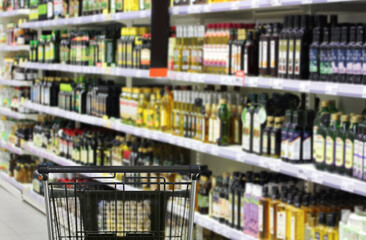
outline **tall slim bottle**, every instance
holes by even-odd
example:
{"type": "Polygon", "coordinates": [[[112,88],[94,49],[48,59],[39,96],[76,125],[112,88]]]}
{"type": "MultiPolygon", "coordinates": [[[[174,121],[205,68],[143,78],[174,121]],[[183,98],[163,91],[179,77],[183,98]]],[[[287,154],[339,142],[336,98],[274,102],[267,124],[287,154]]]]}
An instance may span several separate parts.
{"type": "Polygon", "coordinates": [[[343,174],[345,169],[345,154],[346,136],[350,126],[349,116],[347,115],[342,115],[341,120],[341,125],[336,134],[337,134],[336,138],[335,147],[335,169],[337,173],[343,174]]]}
{"type": "Polygon", "coordinates": [[[345,159],[344,170],[343,170],[346,175],[351,176],[353,175],[354,154],[354,142],[357,136],[358,130],[358,125],[359,119],[357,115],[353,116],[351,120],[351,124],[348,131],[347,132],[345,138],[345,152],[344,156],[345,159]]]}
{"type": "Polygon", "coordinates": [[[316,168],[320,170],[324,170],[326,167],[326,158],[325,160],[326,154],[326,135],[327,137],[326,131],[329,125],[330,119],[330,114],[325,112],[322,116],[320,124],[317,129],[317,131],[315,137],[315,146],[314,144],[315,150],[315,164],[316,168]]]}
{"type": "Polygon", "coordinates": [[[365,40],[365,30],[364,26],[361,25],[357,27],[356,40],[355,45],[354,43],[353,58],[353,65],[354,63],[353,70],[353,83],[356,84],[361,84],[362,82],[362,63],[363,59],[362,52],[362,46],[365,40]]]}
{"type": "Polygon", "coordinates": [[[334,112],[331,116],[331,121],[329,126],[326,130],[326,162],[325,160],[326,166],[326,170],[331,172],[334,171],[335,167],[335,151],[336,138],[337,132],[340,126],[340,122],[339,115],[335,113],[334,112]]]}
{"type": "Polygon", "coordinates": [[[290,31],[288,35],[288,45],[289,43],[288,50],[288,61],[287,74],[287,78],[292,79],[294,78],[295,62],[296,56],[295,58],[296,52],[296,34],[300,27],[300,15],[295,15],[294,18],[294,22],[293,27],[290,31]]]}
{"type": "Polygon", "coordinates": [[[338,68],[337,81],[343,83],[345,83],[347,78],[347,47],[349,40],[349,26],[347,25],[341,27],[341,40],[340,44],[338,48],[338,68]]]}
{"type": "Polygon", "coordinates": [[[295,36],[295,46],[294,69],[294,78],[297,79],[302,79],[306,80],[309,79],[309,47],[311,43],[312,37],[311,22],[310,24],[311,18],[309,15],[302,15],[301,18],[301,23],[300,27],[296,33],[295,36]]]}
{"type": "Polygon", "coordinates": [[[356,38],[356,27],[355,25],[350,27],[349,43],[347,44],[346,51],[346,63],[347,61],[346,70],[346,76],[347,74],[346,81],[348,83],[353,83],[353,79],[354,63],[354,49],[356,38]]]}
{"type": "Polygon", "coordinates": [[[220,106],[218,112],[218,116],[220,120],[220,128],[219,132],[218,145],[223,146],[228,146],[229,144],[229,139],[230,119],[230,113],[229,109],[227,105],[227,100],[223,98],[221,99],[220,100],[220,106]]]}

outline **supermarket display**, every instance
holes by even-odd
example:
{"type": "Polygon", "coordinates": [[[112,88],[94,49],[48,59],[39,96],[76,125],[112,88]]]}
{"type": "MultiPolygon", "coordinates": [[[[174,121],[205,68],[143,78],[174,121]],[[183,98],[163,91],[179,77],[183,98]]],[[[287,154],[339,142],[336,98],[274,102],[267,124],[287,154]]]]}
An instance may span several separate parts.
{"type": "Polygon", "coordinates": [[[32,40],[36,38],[37,32],[33,30],[26,29],[22,29],[20,26],[21,22],[19,24],[11,23],[13,22],[9,22],[5,25],[0,25],[0,44],[3,45],[12,46],[16,46],[29,45],[31,41],[32,40]]]}

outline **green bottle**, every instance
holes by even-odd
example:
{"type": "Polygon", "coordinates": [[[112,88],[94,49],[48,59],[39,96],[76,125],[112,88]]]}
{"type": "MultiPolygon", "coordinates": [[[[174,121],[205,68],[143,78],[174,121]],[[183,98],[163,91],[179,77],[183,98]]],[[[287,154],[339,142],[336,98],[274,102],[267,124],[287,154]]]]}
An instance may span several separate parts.
{"type": "Polygon", "coordinates": [[[329,111],[331,114],[339,112],[338,111],[336,108],[336,104],[334,100],[330,100],[329,103],[329,111]]]}
{"type": "Polygon", "coordinates": [[[218,141],[218,145],[223,146],[228,146],[229,144],[229,133],[230,125],[229,127],[230,121],[230,113],[229,109],[227,105],[227,100],[225,99],[220,99],[220,106],[218,111],[218,115],[220,120],[220,129],[219,133],[220,133],[218,141]]]}
{"type": "Polygon", "coordinates": [[[329,125],[330,118],[330,114],[328,113],[323,113],[321,117],[319,125],[317,126],[317,130],[314,139],[315,137],[314,148],[316,153],[315,158],[315,164],[316,168],[320,170],[324,170],[326,167],[325,155],[326,153],[326,143],[327,129],[329,125]]]}
{"type": "Polygon", "coordinates": [[[322,114],[329,113],[329,102],[325,101],[322,101],[321,104],[321,108],[316,117],[314,120],[313,129],[313,158],[315,161],[316,157],[316,134],[320,125],[321,121],[322,114]]]}
{"type": "Polygon", "coordinates": [[[345,169],[344,167],[345,165],[345,152],[346,136],[350,126],[349,115],[342,115],[341,120],[341,125],[339,129],[337,131],[335,143],[335,169],[337,173],[343,174],[345,169]]]}
{"type": "Polygon", "coordinates": [[[346,132],[345,143],[345,156],[344,171],[343,169],[344,174],[348,175],[349,176],[353,176],[354,155],[354,141],[357,135],[358,131],[358,127],[360,119],[360,117],[355,115],[353,115],[351,120],[351,124],[348,131],[346,132]]]}
{"type": "Polygon", "coordinates": [[[332,114],[331,115],[331,122],[329,126],[326,131],[326,170],[330,171],[334,171],[335,167],[335,145],[337,133],[340,126],[340,118],[338,114],[334,113],[332,114]]]}
{"type": "Polygon", "coordinates": [[[39,42],[38,47],[38,62],[43,63],[45,59],[45,50],[44,46],[46,41],[46,36],[44,35],[42,35],[39,42]]]}

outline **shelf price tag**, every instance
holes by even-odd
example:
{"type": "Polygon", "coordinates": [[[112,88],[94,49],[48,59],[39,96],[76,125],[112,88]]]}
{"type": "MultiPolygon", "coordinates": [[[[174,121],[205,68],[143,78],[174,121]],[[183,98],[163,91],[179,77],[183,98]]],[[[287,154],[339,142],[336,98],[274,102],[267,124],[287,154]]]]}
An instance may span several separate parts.
{"type": "Polygon", "coordinates": [[[271,161],[269,163],[269,168],[271,171],[278,172],[280,171],[280,164],[282,163],[280,163],[275,160],[271,159],[271,161]]]}
{"type": "Polygon", "coordinates": [[[234,85],[240,86],[244,86],[245,84],[245,75],[244,71],[238,71],[235,73],[235,77],[234,81],[235,79],[234,85]]]}
{"type": "Polygon", "coordinates": [[[362,94],[362,98],[366,98],[366,86],[364,86],[363,89],[362,94]]]}
{"type": "Polygon", "coordinates": [[[173,11],[172,9],[173,15],[178,15],[179,13],[179,7],[173,7],[173,11]]]}
{"type": "Polygon", "coordinates": [[[140,15],[139,13],[140,17],[140,18],[144,18],[147,17],[147,12],[145,11],[140,11],[140,15]]]}
{"type": "Polygon", "coordinates": [[[301,3],[304,4],[310,4],[314,1],[312,0],[301,0],[301,3]]]}
{"type": "Polygon", "coordinates": [[[231,8],[230,6],[231,10],[239,10],[239,1],[236,1],[231,3],[231,8]]]}
{"type": "Polygon", "coordinates": [[[206,12],[211,12],[212,8],[212,5],[210,4],[205,4],[203,7],[203,12],[208,13],[206,12]]]}
{"type": "Polygon", "coordinates": [[[207,153],[205,152],[207,151],[206,144],[202,143],[200,144],[199,145],[199,151],[203,153],[207,153]]]}
{"type": "Polygon", "coordinates": [[[244,152],[238,152],[236,155],[235,159],[239,162],[245,163],[246,159],[246,153],[244,152]]]}
{"type": "Polygon", "coordinates": [[[218,156],[219,151],[218,147],[214,146],[211,146],[210,151],[211,154],[215,156],[218,156]]]}
{"type": "Polygon", "coordinates": [[[200,13],[201,11],[201,6],[199,5],[193,5],[189,6],[187,12],[188,10],[189,15],[190,14],[200,13]]]}
{"type": "Polygon", "coordinates": [[[354,192],[354,187],[355,183],[354,180],[350,179],[345,180],[347,179],[343,180],[342,180],[340,188],[341,188],[341,190],[350,192],[354,192]]]}
{"type": "Polygon", "coordinates": [[[279,90],[283,89],[283,80],[281,79],[273,79],[272,85],[273,89],[279,89],[279,90]]]}
{"type": "Polygon", "coordinates": [[[315,183],[322,184],[323,184],[323,180],[321,176],[318,172],[313,172],[311,176],[311,181],[315,183]]]}
{"type": "Polygon", "coordinates": [[[299,90],[300,92],[304,92],[306,93],[310,92],[310,86],[311,86],[310,82],[301,82],[299,86],[299,90]]]}
{"type": "Polygon", "coordinates": [[[274,6],[281,6],[282,4],[282,0],[271,0],[271,5],[274,6]]]}
{"type": "Polygon", "coordinates": [[[245,84],[250,87],[258,87],[258,78],[249,77],[248,80],[247,78],[245,84]]]}
{"type": "Polygon", "coordinates": [[[308,177],[305,171],[301,169],[298,169],[297,176],[298,178],[306,180],[308,179],[308,177]]]}
{"type": "Polygon", "coordinates": [[[259,8],[260,4],[260,0],[251,0],[251,8],[259,8]]]}
{"type": "Polygon", "coordinates": [[[267,161],[268,160],[262,157],[260,157],[259,160],[259,166],[263,168],[269,168],[269,162],[267,161]]]}
{"type": "Polygon", "coordinates": [[[329,95],[337,95],[338,89],[338,84],[327,84],[326,86],[325,93],[329,95]]]}

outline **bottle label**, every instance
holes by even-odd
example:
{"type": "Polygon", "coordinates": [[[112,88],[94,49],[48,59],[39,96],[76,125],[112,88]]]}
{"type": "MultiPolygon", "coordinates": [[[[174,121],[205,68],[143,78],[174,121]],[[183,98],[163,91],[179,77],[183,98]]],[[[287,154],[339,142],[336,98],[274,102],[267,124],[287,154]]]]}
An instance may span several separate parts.
{"type": "Polygon", "coordinates": [[[263,232],[263,219],[264,221],[263,212],[263,207],[264,206],[260,205],[258,207],[258,228],[259,232],[263,232]]]}
{"type": "Polygon", "coordinates": [[[262,146],[262,152],[263,154],[267,154],[268,152],[268,142],[269,138],[268,137],[268,133],[266,132],[263,133],[262,146]]]}
{"type": "Polygon", "coordinates": [[[246,120],[243,124],[243,132],[242,145],[245,150],[250,150],[250,146],[251,122],[251,115],[248,111],[246,114],[246,120]]]}
{"type": "Polygon", "coordinates": [[[287,70],[288,68],[288,74],[293,74],[294,70],[294,50],[295,40],[289,40],[289,45],[288,49],[289,47],[288,54],[288,65],[287,70]]]}
{"type": "Polygon", "coordinates": [[[272,155],[272,156],[276,154],[275,150],[275,146],[276,142],[275,143],[276,139],[275,134],[271,134],[270,139],[270,155],[272,155]]]}
{"type": "Polygon", "coordinates": [[[337,74],[338,72],[338,49],[334,48],[331,50],[332,56],[332,72],[333,74],[337,74]]]}
{"type": "Polygon", "coordinates": [[[325,150],[325,141],[323,136],[318,134],[315,137],[315,142],[316,154],[315,159],[317,163],[324,163],[325,159],[324,160],[325,150]]]}
{"type": "Polygon", "coordinates": [[[334,165],[334,139],[333,141],[332,137],[328,136],[326,138],[326,164],[329,165],[334,165]]]}
{"type": "Polygon", "coordinates": [[[53,3],[53,1],[49,2],[47,2],[47,18],[52,18],[53,16],[53,6],[54,8],[53,3]]]}
{"type": "Polygon", "coordinates": [[[356,49],[352,52],[354,52],[353,59],[353,74],[356,75],[361,75],[362,67],[362,50],[360,49],[356,49]]]}
{"type": "Polygon", "coordinates": [[[285,240],[286,236],[286,214],[287,213],[279,211],[281,212],[277,212],[277,239],[280,239],[285,240]]]}
{"type": "Polygon", "coordinates": [[[346,74],[347,66],[347,54],[346,49],[338,49],[338,73],[341,74],[346,74]]]}
{"type": "Polygon", "coordinates": [[[198,194],[198,206],[202,208],[207,208],[208,206],[209,201],[208,200],[208,196],[203,196],[202,194],[198,194]]]}
{"type": "Polygon", "coordinates": [[[248,54],[247,49],[245,49],[244,58],[244,70],[245,74],[248,74],[248,63],[249,65],[248,60],[248,54]]]}
{"type": "Polygon", "coordinates": [[[313,127],[313,159],[316,159],[316,136],[318,128],[317,124],[316,126],[315,124],[313,127]]]}
{"type": "Polygon", "coordinates": [[[365,47],[362,51],[362,59],[363,57],[362,62],[362,75],[366,75],[366,49],[365,47]]]}
{"type": "Polygon", "coordinates": [[[353,51],[354,53],[353,49],[347,49],[346,52],[346,63],[347,61],[346,69],[346,73],[349,74],[353,74],[353,69],[354,65],[353,60],[353,51]]]}
{"type": "Polygon", "coordinates": [[[263,49],[264,41],[262,40],[263,41],[259,41],[259,59],[258,66],[259,64],[259,69],[263,68],[263,53],[264,55],[263,49]]]}
{"type": "Polygon", "coordinates": [[[300,161],[301,143],[301,132],[299,131],[290,131],[289,137],[288,148],[288,159],[292,160],[293,161],[300,161]]]}
{"type": "Polygon", "coordinates": [[[311,136],[311,132],[305,130],[303,133],[302,151],[302,159],[305,161],[311,161],[312,159],[312,154],[311,156],[312,151],[311,150],[311,143],[312,139],[311,136]]]}
{"type": "Polygon", "coordinates": [[[259,114],[257,113],[255,113],[253,119],[253,152],[258,153],[260,153],[260,143],[261,129],[261,125],[259,119],[259,114]]]}
{"type": "Polygon", "coordinates": [[[234,134],[233,139],[235,144],[239,143],[240,141],[240,124],[238,119],[237,118],[234,122],[234,134]]]}
{"type": "Polygon", "coordinates": [[[315,240],[321,240],[320,237],[321,236],[319,232],[315,232],[315,240]]]}
{"type": "Polygon", "coordinates": [[[316,48],[311,48],[310,51],[310,58],[309,71],[312,73],[317,73],[318,71],[318,49],[316,48]]]}
{"type": "Polygon", "coordinates": [[[215,125],[214,130],[215,128],[214,138],[214,142],[216,143],[218,139],[219,139],[221,135],[220,136],[221,132],[221,123],[220,119],[216,119],[215,121],[215,125]]]}
{"type": "Polygon", "coordinates": [[[328,234],[325,234],[323,238],[325,240],[329,240],[328,234]]]}
{"type": "Polygon", "coordinates": [[[327,52],[326,70],[327,75],[328,74],[332,74],[332,51],[333,50],[329,49],[325,52],[327,52]]]}
{"type": "Polygon", "coordinates": [[[353,175],[354,177],[358,177],[360,176],[359,172],[360,164],[360,159],[362,162],[363,148],[363,143],[361,141],[357,140],[355,140],[354,143],[354,148],[353,171],[353,175]]]}
{"type": "Polygon", "coordinates": [[[328,57],[327,50],[320,50],[320,61],[319,68],[320,68],[319,70],[320,74],[328,74],[328,68],[327,70],[328,61],[328,57]]]}
{"type": "Polygon", "coordinates": [[[287,158],[288,154],[288,131],[286,130],[282,130],[281,143],[281,158],[287,158]]]}
{"type": "Polygon", "coordinates": [[[294,68],[295,75],[299,75],[301,70],[301,42],[302,44],[301,40],[296,40],[295,55],[295,70],[294,68]]]}
{"type": "Polygon", "coordinates": [[[291,223],[290,235],[290,239],[292,240],[296,240],[295,236],[296,234],[296,224],[295,217],[291,217],[291,221],[290,225],[291,223]]]}
{"type": "Polygon", "coordinates": [[[284,74],[285,73],[284,68],[285,55],[286,51],[284,51],[284,48],[285,40],[279,40],[279,52],[278,67],[278,71],[280,74],[284,74]]]}
{"type": "Polygon", "coordinates": [[[269,225],[270,234],[273,235],[274,233],[274,208],[272,207],[270,207],[269,218],[270,224],[269,222],[270,227],[269,225]]]}
{"type": "Polygon", "coordinates": [[[343,140],[339,137],[337,137],[336,140],[335,149],[335,165],[338,167],[342,167],[344,164],[344,144],[343,140]]]}
{"type": "Polygon", "coordinates": [[[262,63],[262,68],[266,69],[268,66],[268,43],[267,41],[263,41],[263,48],[262,63]]]}
{"type": "Polygon", "coordinates": [[[271,39],[270,46],[270,67],[271,69],[276,67],[276,41],[272,40],[271,39]]]}
{"type": "Polygon", "coordinates": [[[345,168],[349,170],[353,168],[354,150],[354,146],[353,142],[349,139],[346,139],[345,146],[345,168]]]}

